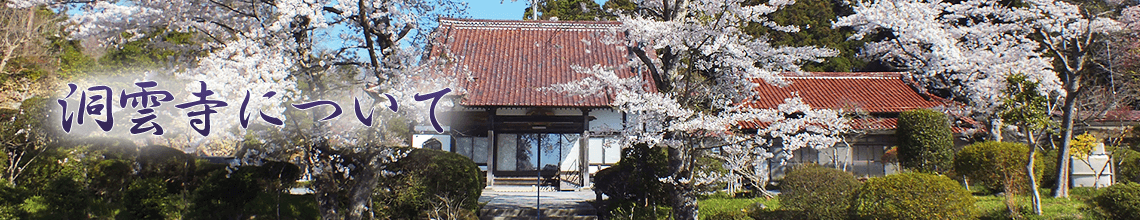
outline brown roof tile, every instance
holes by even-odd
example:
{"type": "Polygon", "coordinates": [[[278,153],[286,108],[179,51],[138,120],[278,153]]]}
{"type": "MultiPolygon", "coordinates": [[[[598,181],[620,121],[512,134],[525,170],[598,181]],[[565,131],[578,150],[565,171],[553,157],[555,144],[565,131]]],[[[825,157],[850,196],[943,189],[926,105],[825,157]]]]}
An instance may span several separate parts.
{"type": "MultiPolygon", "coordinates": [[[[446,57],[455,65],[450,74],[460,79],[468,78],[465,72],[457,70],[465,66],[469,71],[471,80],[460,83],[466,90],[461,104],[468,106],[535,106],[558,107],[606,107],[611,103],[611,96],[570,96],[554,92],[538,90],[551,85],[576,81],[589,76],[572,70],[572,66],[590,67],[595,65],[614,66],[622,65],[629,61],[621,32],[612,31],[621,23],[604,21],[517,21],[454,19],[441,19],[431,53],[432,58],[446,57]]],[[[616,73],[623,77],[636,76],[629,68],[619,68],[616,73]]]]}
{"type": "Polygon", "coordinates": [[[899,73],[825,73],[815,72],[805,76],[787,74],[782,77],[792,83],[788,86],[780,87],[758,81],[759,86],[754,89],[757,93],[753,100],[745,105],[756,108],[774,108],[788,98],[793,97],[792,93],[797,92],[804,101],[814,108],[844,109],[848,110],[859,109],[874,113],[892,113],[921,108],[929,108],[941,105],[941,103],[933,100],[928,100],[904,82],[899,73]]]}
{"type": "MultiPolygon", "coordinates": [[[[853,110],[858,109],[873,113],[897,113],[909,110],[923,108],[930,108],[943,105],[941,98],[930,96],[929,99],[912,88],[902,77],[901,73],[859,73],[837,72],[814,72],[807,75],[784,74],[783,78],[791,82],[789,86],[781,87],[770,85],[762,81],[756,81],[760,85],[755,88],[756,96],[744,105],[755,108],[775,108],[787,98],[793,97],[792,92],[798,93],[803,100],[813,108],[823,108],[853,110]]],[[[885,118],[861,118],[852,120],[849,125],[855,130],[892,130],[897,128],[897,118],[889,117],[885,118]]],[[[740,122],[739,129],[754,129],[766,127],[768,123],[754,122],[740,122]]],[[[966,133],[970,128],[958,126],[952,126],[953,133],[966,133]]],[[[957,117],[961,120],[968,120],[972,122],[969,118],[957,117]]],[[[971,127],[981,127],[973,122],[971,127]]]]}

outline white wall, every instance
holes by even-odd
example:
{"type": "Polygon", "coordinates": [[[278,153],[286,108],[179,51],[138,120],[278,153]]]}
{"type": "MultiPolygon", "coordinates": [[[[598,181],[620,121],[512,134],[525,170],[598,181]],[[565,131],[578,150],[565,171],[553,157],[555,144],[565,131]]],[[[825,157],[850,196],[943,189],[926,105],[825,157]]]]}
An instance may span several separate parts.
{"type": "Polygon", "coordinates": [[[612,109],[594,109],[589,112],[589,115],[595,117],[596,119],[589,122],[589,130],[596,132],[613,131],[617,131],[623,128],[622,113],[612,109]]]}
{"type": "Polygon", "coordinates": [[[413,134],[413,138],[411,146],[415,148],[423,148],[424,143],[432,138],[434,138],[440,141],[442,145],[442,150],[447,151],[451,151],[451,139],[450,135],[444,134],[413,134]]]}
{"type": "Polygon", "coordinates": [[[524,116],[531,109],[527,108],[499,108],[495,109],[495,115],[514,116],[524,116]]]}
{"type": "MultiPolygon", "coordinates": [[[[621,158],[621,147],[613,137],[591,137],[589,141],[590,148],[589,149],[589,161],[591,164],[600,163],[612,164],[618,162],[621,158]],[[606,143],[608,139],[609,144],[606,143]]],[[[603,166],[591,165],[590,172],[594,173],[609,166],[603,166]]]]}

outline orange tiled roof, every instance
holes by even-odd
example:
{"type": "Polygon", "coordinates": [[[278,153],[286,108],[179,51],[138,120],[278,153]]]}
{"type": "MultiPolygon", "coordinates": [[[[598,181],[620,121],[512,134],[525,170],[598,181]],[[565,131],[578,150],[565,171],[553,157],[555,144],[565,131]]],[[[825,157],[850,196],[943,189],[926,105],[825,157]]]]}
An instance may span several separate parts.
{"type": "Polygon", "coordinates": [[[745,105],[755,108],[774,108],[778,105],[784,103],[784,99],[793,97],[792,93],[797,92],[803,100],[814,108],[844,109],[848,110],[859,109],[874,113],[895,113],[918,108],[928,108],[943,105],[939,102],[927,99],[913,89],[904,81],[899,73],[827,73],[815,72],[805,76],[786,74],[783,78],[792,83],[785,87],[774,86],[763,82],[757,82],[761,84],[755,88],[757,95],[745,105]]]}
{"type": "MultiPolygon", "coordinates": [[[[459,79],[470,79],[459,83],[467,90],[460,105],[471,106],[534,106],[557,107],[606,107],[612,102],[611,96],[570,96],[555,92],[538,90],[551,85],[576,81],[589,75],[573,71],[572,66],[590,67],[595,65],[614,66],[625,64],[630,60],[624,44],[624,34],[612,30],[621,24],[616,22],[602,21],[518,21],[457,19],[443,18],[440,23],[431,53],[431,57],[445,57],[455,64],[451,74],[459,79]],[[470,77],[461,70],[463,66],[469,71],[470,77]]],[[[617,75],[624,77],[636,76],[629,68],[618,68],[617,75]]]]}
{"type": "MultiPolygon", "coordinates": [[[[930,99],[912,88],[902,77],[901,73],[885,73],[879,72],[869,73],[819,72],[814,72],[807,75],[786,74],[782,77],[792,83],[785,87],[773,86],[761,81],[757,81],[760,85],[755,88],[756,94],[745,106],[756,108],[774,108],[778,105],[784,103],[784,99],[793,97],[792,92],[798,93],[803,100],[813,108],[825,108],[850,110],[859,109],[872,113],[897,113],[909,110],[923,108],[930,108],[943,105],[940,98],[931,96],[930,99]]],[[[850,122],[852,129],[861,130],[892,130],[897,128],[897,118],[863,118],[855,119],[850,122]]],[[[740,122],[739,127],[743,129],[753,129],[767,127],[767,123],[755,122],[740,122]]],[[[956,133],[966,133],[969,128],[953,125],[952,130],[956,133]]]]}

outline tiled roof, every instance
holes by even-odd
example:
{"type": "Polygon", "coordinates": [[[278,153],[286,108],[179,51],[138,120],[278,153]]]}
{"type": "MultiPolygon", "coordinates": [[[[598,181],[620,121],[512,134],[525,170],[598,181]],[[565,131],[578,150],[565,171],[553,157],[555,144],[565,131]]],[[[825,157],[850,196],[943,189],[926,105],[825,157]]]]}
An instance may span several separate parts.
{"type": "MultiPolygon", "coordinates": [[[[853,130],[895,130],[898,125],[898,118],[856,118],[858,119],[853,119],[848,123],[853,130]]],[[[740,122],[738,125],[740,129],[756,129],[766,127],[770,123],[751,121],[744,122],[740,122]]],[[[974,128],[953,125],[950,130],[954,133],[960,134],[969,132],[974,128]]],[[[973,127],[977,127],[975,124],[973,127]]]]}
{"type": "Polygon", "coordinates": [[[933,100],[928,100],[903,81],[900,73],[825,73],[815,72],[805,76],[787,74],[783,78],[792,83],[788,86],[780,87],[761,82],[755,89],[757,95],[746,105],[756,108],[774,108],[778,105],[784,103],[784,99],[793,97],[792,93],[797,92],[803,100],[813,108],[847,109],[845,110],[859,109],[874,113],[892,113],[921,108],[929,108],[941,105],[941,103],[933,100]]]}
{"type": "MultiPolygon", "coordinates": [[[[902,77],[901,73],[855,73],[833,72],[813,72],[806,75],[785,74],[782,78],[790,82],[790,85],[783,87],[773,86],[761,81],[757,81],[760,85],[755,88],[756,96],[744,105],[755,108],[774,108],[778,105],[784,103],[784,99],[793,97],[792,92],[798,93],[803,100],[813,108],[823,108],[853,110],[858,109],[872,113],[897,113],[913,109],[930,108],[944,105],[939,97],[924,95],[913,89],[902,77]]],[[[854,130],[892,130],[897,128],[898,119],[893,117],[855,118],[849,124],[854,130]]],[[[751,122],[740,122],[739,129],[754,129],[766,127],[767,123],[751,122]]],[[[967,133],[971,128],[954,125],[951,131],[955,133],[967,133]]],[[[954,116],[960,120],[964,120],[970,127],[981,127],[967,118],[954,116]]]]}
{"type": "Polygon", "coordinates": [[[1131,122],[1140,121],[1140,111],[1133,110],[1128,106],[1122,106],[1118,108],[1104,112],[1103,117],[1098,117],[1092,120],[1103,122],[1131,122]]]}
{"type": "MultiPolygon", "coordinates": [[[[624,33],[613,31],[621,23],[604,21],[517,21],[454,19],[440,19],[440,26],[436,31],[437,37],[433,43],[431,57],[446,58],[455,66],[448,71],[458,79],[468,79],[460,83],[466,90],[460,105],[471,106],[534,106],[557,107],[608,107],[612,99],[607,96],[569,96],[561,93],[538,90],[551,85],[576,81],[589,75],[573,71],[572,66],[590,67],[595,65],[612,66],[624,65],[630,60],[624,42],[624,33]]],[[[615,70],[620,77],[636,76],[628,67],[615,70]]]]}

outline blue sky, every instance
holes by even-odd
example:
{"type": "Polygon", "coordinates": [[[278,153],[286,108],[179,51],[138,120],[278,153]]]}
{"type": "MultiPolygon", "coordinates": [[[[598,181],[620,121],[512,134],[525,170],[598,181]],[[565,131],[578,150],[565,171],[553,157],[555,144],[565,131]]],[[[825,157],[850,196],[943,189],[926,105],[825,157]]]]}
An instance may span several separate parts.
{"type": "MultiPolygon", "coordinates": [[[[510,0],[463,0],[469,4],[468,14],[470,18],[479,19],[519,20],[522,19],[523,11],[529,4],[529,0],[521,0],[513,2],[510,0]]],[[[604,4],[605,0],[593,0],[600,5],[604,4]]]]}

